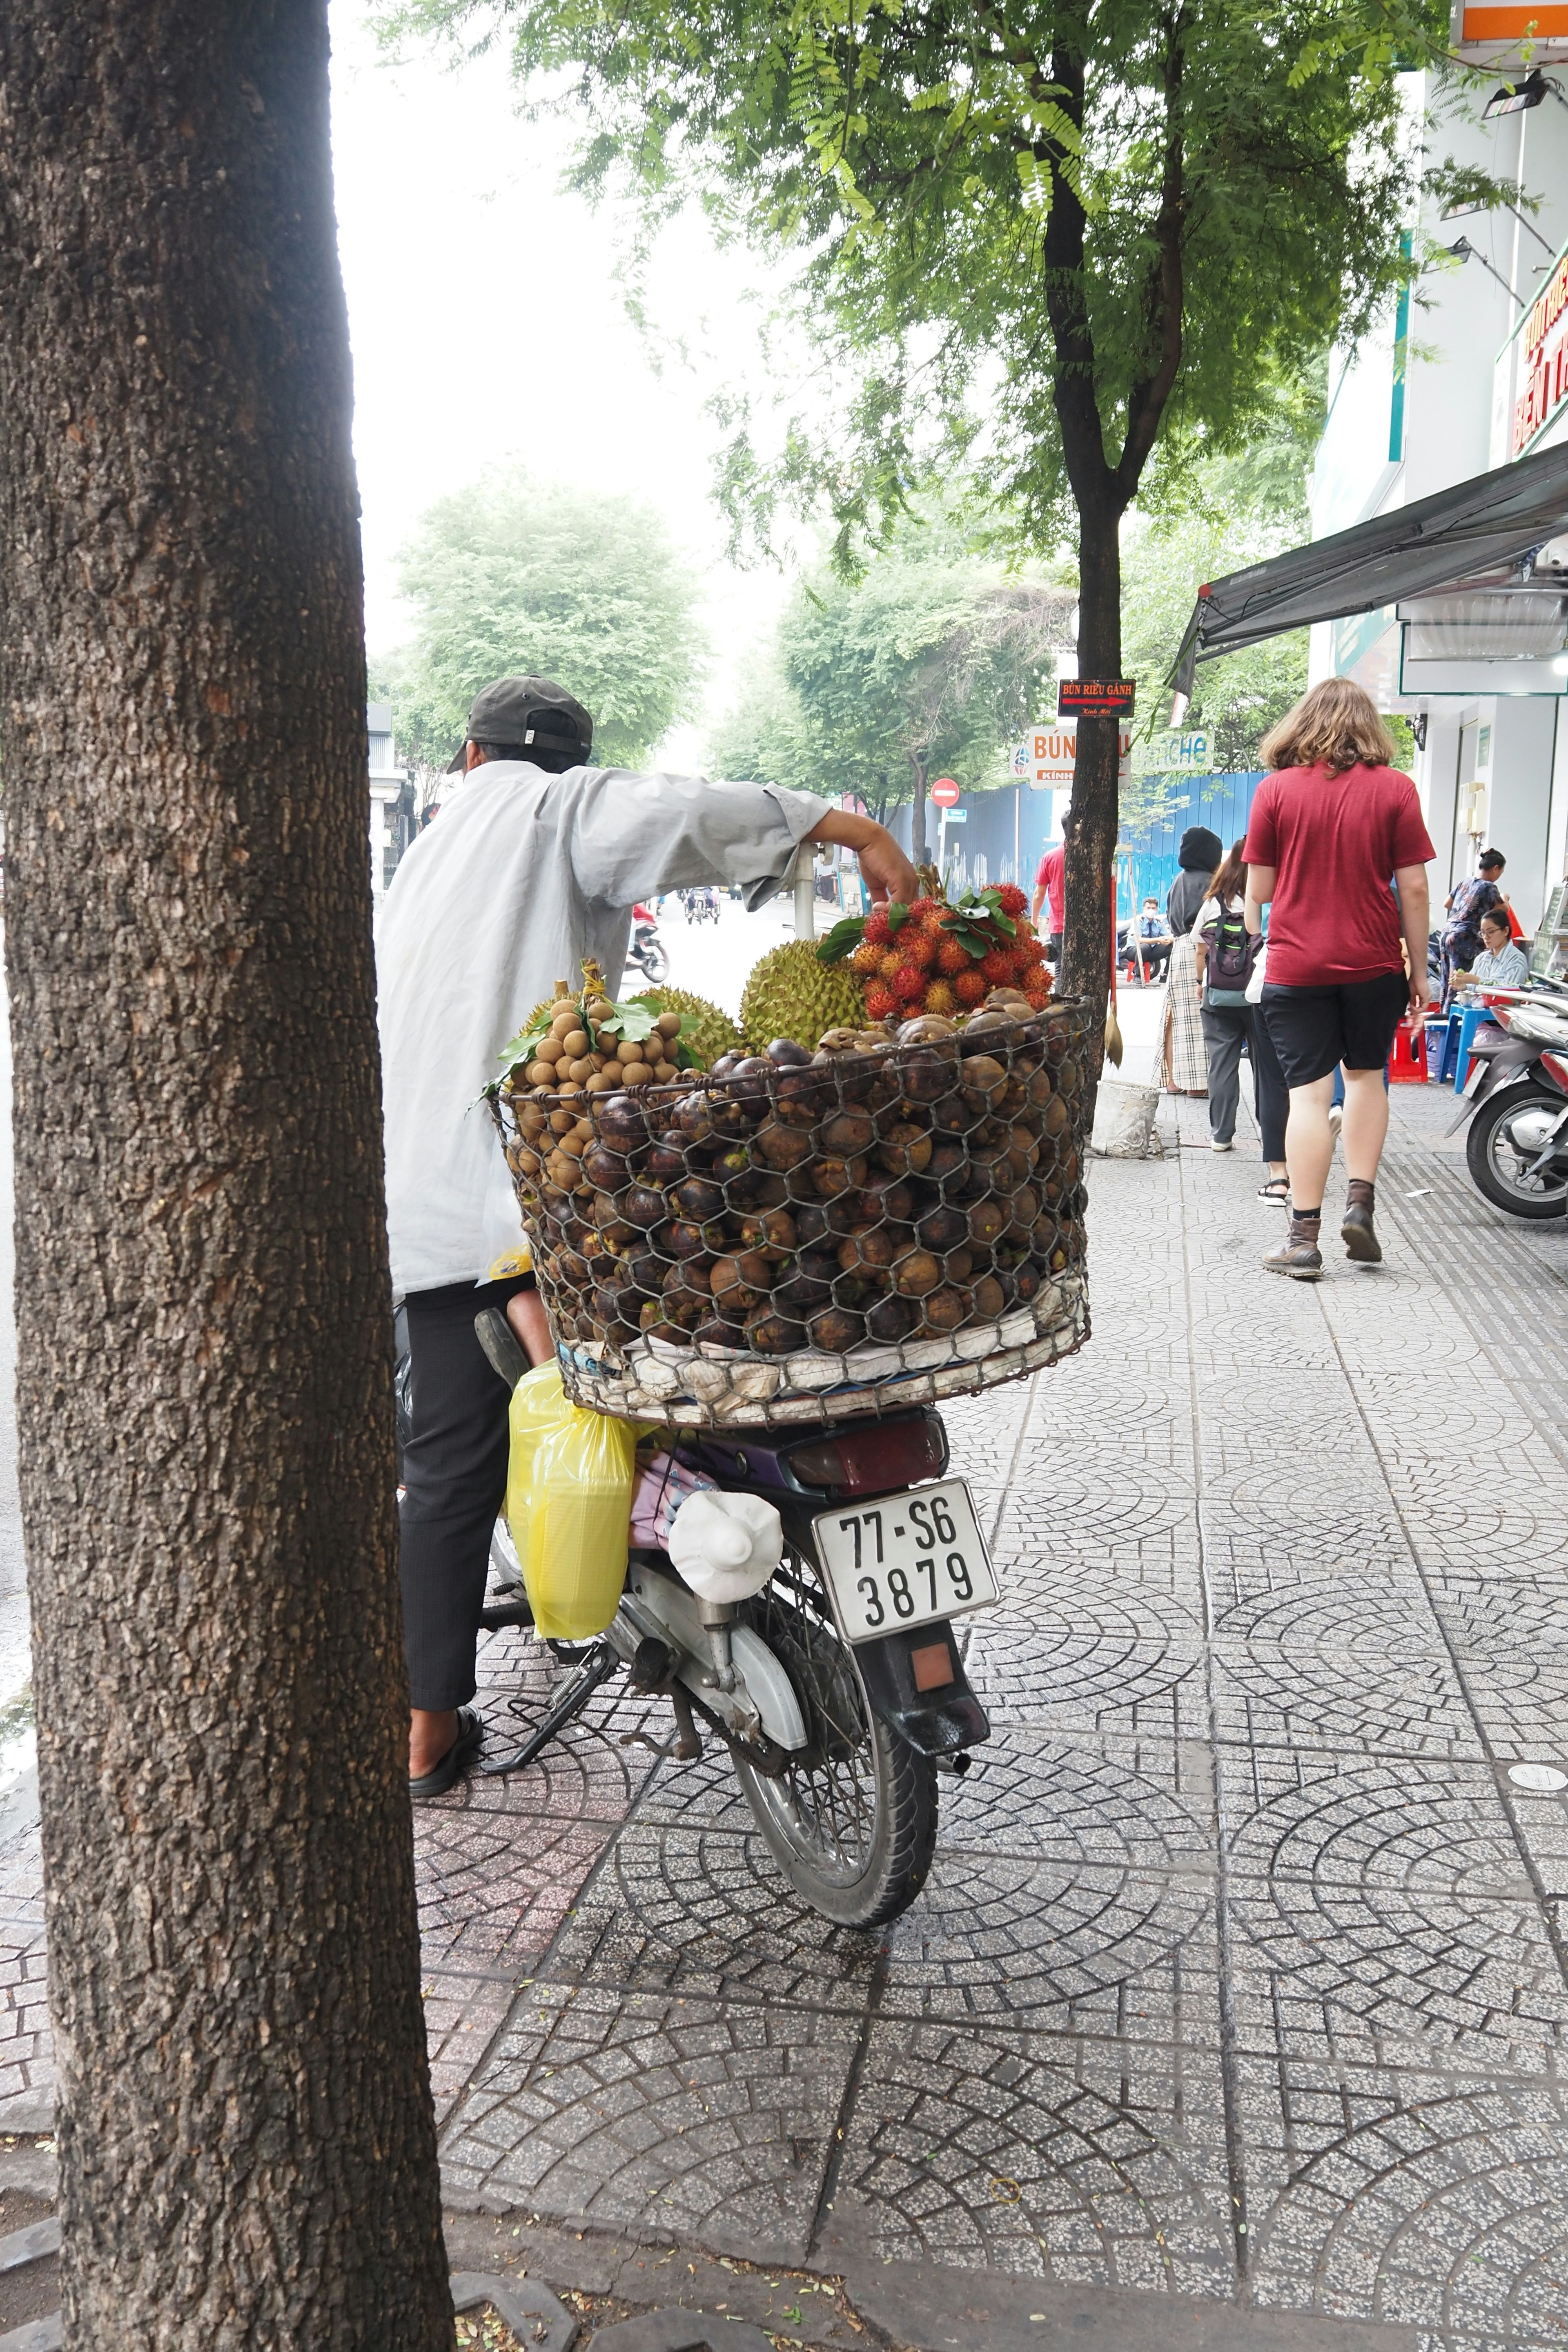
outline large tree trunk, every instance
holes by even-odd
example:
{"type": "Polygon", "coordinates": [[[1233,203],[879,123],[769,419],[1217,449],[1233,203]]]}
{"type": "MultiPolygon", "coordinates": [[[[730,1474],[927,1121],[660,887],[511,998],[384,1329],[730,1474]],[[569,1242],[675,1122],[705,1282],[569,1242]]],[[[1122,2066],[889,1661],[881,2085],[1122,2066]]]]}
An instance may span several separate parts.
{"type": "Polygon", "coordinates": [[[430,2352],[452,2340],[417,1971],[395,1553],[389,1329],[370,925],[361,586],[346,327],[334,243],[328,144],[326,0],[10,0],[0,20],[0,650],[7,837],[6,946],[14,1033],[22,1496],[32,1595],[52,2004],[57,2032],[67,2342],[171,2352],[430,2352]]]}
{"type": "MultiPolygon", "coordinates": [[[[1078,726],[1071,805],[1079,826],[1067,846],[1063,992],[1088,1000],[1094,1037],[1103,1024],[1110,974],[1111,884],[1119,824],[1118,739],[1121,722],[1115,719],[1080,718],[1078,726]]],[[[1080,503],[1080,582],[1079,671],[1085,677],[1118,677],[1121,661],[1119,517],[1110,506],[1080,503]]]]}

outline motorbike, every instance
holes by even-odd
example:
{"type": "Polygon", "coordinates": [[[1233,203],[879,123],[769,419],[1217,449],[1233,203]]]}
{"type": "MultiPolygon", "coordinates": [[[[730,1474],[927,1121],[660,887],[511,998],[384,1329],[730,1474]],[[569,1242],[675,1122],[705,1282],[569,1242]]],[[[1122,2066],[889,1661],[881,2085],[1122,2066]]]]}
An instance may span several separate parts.
{"type": "Polygon", "coordinates": [[[1538,980],[1528,992],[1510,992],[1490,1005],[1500,1029],[1481,1029],[1471,1044],[1469,1071],[1458,1110],[1447,1131],[1451,1135],[1468,1122],[1465,1150],[1469,1175],[1485,1199],[1511,1215],[1532,1221],[1554,1218],[1568,1213],[1568,986],[1538,980]]]}
{"type": "MultiPolygon", "coordinates": [[[[788,1884],[822,1916],[837,1925],[871,1928],[900,1916],[921,1890],[935,1850],[940,1775],[963,1775],[991,1725],[968,1680],[954,1623],[999,1599],[997,1581],[966,1482],[950,1476],[946,1432],[935,1410],[919,1409],[798,1432],[689,1432],[674,1442],[677,1459],[725,1491],[763,1497],[779,1511],[784,1538],[780,1565],[755,1597],[737,1603],[701,1601],[662,1550],[632,1549],[622,1600],[606,1632],[592,1643],[549,1645],[572,1671],[564,1687],[520,1748],[479,1762],[486,1775],[522,1771],[579,1716],[598,1689],[619,1675],[637,1699],[660,1695],[671,1707],[674,1735],[663,1743],[638,1730],[622,1736],[679,1763],[699,1760],[709,1741],[726,1750],[763,1837],[788,1884]]],[[[513,1387],[527,1369],[524,1354],[500,1309],[476,1316],[476,1331],[494,1368],[513,1387]]],[[[521,1580],[504,1589],[510,1542],[493,1554],[504,1580],[480,1618],[486,1627],[532,1624],[521,1580]]]]}
{"type": "Polygon", "coordinates": [[[634,906],[632,933],[626,952],[626,964],[635,966],[650,986],[658,987],[668,982],[669,970],[667,953],[659,938],[653,911],[644,904],[634,906]]]}

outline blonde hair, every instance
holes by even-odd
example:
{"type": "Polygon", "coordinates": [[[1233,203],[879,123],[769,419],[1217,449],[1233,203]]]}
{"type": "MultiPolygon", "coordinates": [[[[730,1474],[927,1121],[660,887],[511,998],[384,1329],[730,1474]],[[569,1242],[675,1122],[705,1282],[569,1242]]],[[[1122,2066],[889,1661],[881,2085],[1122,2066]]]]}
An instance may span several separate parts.
{"type": "Polygon", "coordinates": [[[1323,764],[1335,774],[1359,764],[1386,765],[1396,756],[1396,747],[1371,697],[1357,683],[1341,677],[1320,680],[1261,740],[1259,758],[1268,770],[1323,764]]]}

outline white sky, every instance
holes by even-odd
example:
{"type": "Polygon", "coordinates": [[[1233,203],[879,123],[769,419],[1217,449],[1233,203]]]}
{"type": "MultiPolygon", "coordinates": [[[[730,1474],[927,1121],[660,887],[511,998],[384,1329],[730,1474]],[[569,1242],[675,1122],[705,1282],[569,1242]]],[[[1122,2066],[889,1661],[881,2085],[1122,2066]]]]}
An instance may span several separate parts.
{"type": "MultiPolygon", "coordinates": [[[[661,510],[677,542],[709,583],[705,620],[716,648],[708,707],[715,717],[730,698],[732,672],[764,635],[786,589],[776,572],[738,572],[722,561],[723,525],[710,494],[710,459],[720,436],[702,407],[710,391],[758,370],[754,261],[718,252],[695,215],[676,225],[660,244],[651,310],[661,332],[692,343],[694,362],[659,355],[626,317],[614,276],[618,223],[559,187],[571,141],[565,126],[531,127],[518,121],[503,56],[489,56],[452,71],[428,54],[395,68],[383,63],[363,27],[364,0],[333,0],[333,134],[337,207],[356,376],[355,444],[363,510],[368,640],[373,656],[395,646],[409,625],[393,583],[393,558],[423,509],[499,458],[520,456],[540,477],[641,498],[661,510]],[[554,350],[544,341],[538,321],[559,321],[554,350]]],[[[664,750],[670,760],[700,756],[689,730],[678,730],[664,750]]]]}

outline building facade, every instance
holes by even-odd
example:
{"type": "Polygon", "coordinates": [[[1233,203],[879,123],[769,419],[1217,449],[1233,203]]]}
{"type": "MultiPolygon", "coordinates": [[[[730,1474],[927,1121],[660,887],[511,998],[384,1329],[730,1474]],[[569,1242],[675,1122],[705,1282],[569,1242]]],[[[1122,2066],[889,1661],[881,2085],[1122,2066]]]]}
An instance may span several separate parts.
{"type": "MultiPolygon", "coordinates": [[[[1408,131],[1438,159],[1475,167],[1511,191],[1510,201],[1465,211],[1427,197],[1411,233],[1414,286],[1382,328],[1331,362],[1328,414],[1310,486],[1314,541],[1379,517],[1568,439],[1568,6],[1458,6],[1452,31],[1458,52],[1489,70],[1487,82],[1460,95],[1425,74],[1403,76],[1408,131]]],[[[1543,546],[1504,594],[1469,589],[1316,625],[1311,631],[1311,676],[1350,675],[1367,686],[1383,709],[1410,716],[1418,745],[1415,771],[1437,856],[1433,875],[1435,910],[1489,842],[1507,854],[1506,884],[1521,923],[1533,930],[1568,856],[1568,539],[1543,546]]]]}

